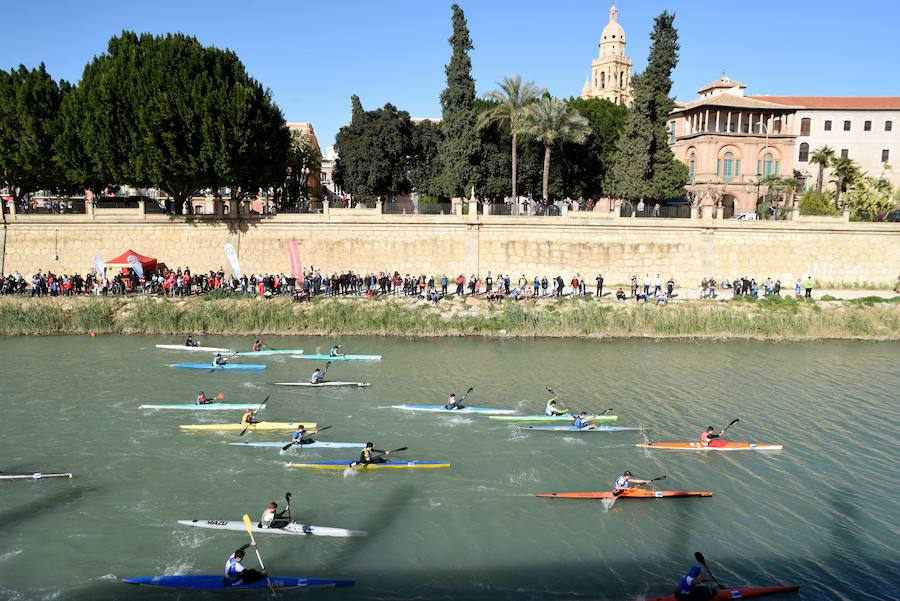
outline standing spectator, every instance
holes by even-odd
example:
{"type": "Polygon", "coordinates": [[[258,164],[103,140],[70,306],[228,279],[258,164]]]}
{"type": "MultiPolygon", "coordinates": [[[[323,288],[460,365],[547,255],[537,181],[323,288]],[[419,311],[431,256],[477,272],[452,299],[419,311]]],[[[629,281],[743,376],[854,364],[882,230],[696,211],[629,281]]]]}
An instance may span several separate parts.
{"type": "Polygon", "coordinates": [[[796,281],[794,288],[795,295],[796,299],[801,297],[802,289],[802,284],[800,279],[798,278],[796,281]]]}
{"type": "Polygon", "coordinates": [[[633,298],[636,294],[638,287],[638,282],[637,277],[638,276],[634,275],[631,278],[631,293],[630,297],[633,298]]]}
{"type": "Polygon", "coordinates": [[[641,198],[638,203],[637,206],[637,214],[638,216],[642,216],[642,215],[645,210],[645,205],[644,200],[645,199],[641,198]]]}
{"type": "Polygon", "coordinates": [[[493,279],[490,271],[488,271],[485,280],[485,288],[486,294],[490,294],[492,292],[493,284],[493,279]]]}
{"type": "Polygon", "coordinates": [[[455,280],[456,284],[456,295],[461,296],[464,294],[465,277],[460,273],[455,280]]]}
{"type": "Polygon", "coordinates": [[[536,298],[539,296],[540,286],[541,282],[538,276],[535,276],[533,282],[533,297],[536,298]]]}
{"type": "Polygon", "coordinates": [[[547,296],[548,292],[549,284],[549,282],[546,276],[543,276],[541,280],[541,296],[547,296]]]}
{"type": "Polygon", "coordinates": [[[604,279],[601,273],[596,276],[596,297],[601,298],[603,294],[602,292],[603,290],[604,279]]]}
{"type": "Polygon", "coordinates": [[[645,297],[649,295],[649,290],[651,282],[650,279],[649,274],[648,272],[643,280],[643,290],[645,297]]]}
{"type": "Polygon", "coordinates": [[[808,276],[805,283],[805,298],[812,298],[813,280],[811,276],[808,276]]]}
{"type": "Polygon", "coordinates": [[[446,275],[442,275],[441,280],[440,278],[441,289],[441,293],[444,297],[447,293],[449,282],[448,278],[446,275]]]}
{"type": "Polygon", "coordinates": [[[666,285],[667,294],[668,298],[672,298],[675,284],[673,279],[674,278],[670,277],[666,285]]]}
{"type": "Polygon", "coordinates": [[[660,274],[658,273],[657,273],[654,284],[655,285],[654,294],[658,294],[662,289],[663,284],[663,280],[660,274]]]}
{"type": "Polygon", "coordinates": [[[572,295],[575,296],[579,295],[580,287],[579,280],[577,276],[576,276],[572,278],[571,284],[573,291],[572,295]]]}

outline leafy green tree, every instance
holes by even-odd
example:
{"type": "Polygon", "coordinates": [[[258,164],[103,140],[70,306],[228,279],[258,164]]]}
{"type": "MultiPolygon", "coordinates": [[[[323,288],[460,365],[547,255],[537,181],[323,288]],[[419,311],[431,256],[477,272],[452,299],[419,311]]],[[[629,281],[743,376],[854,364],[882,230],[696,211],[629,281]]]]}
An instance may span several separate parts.
{"type": "Polygon", "coordinates": [[[585,197],[598,198],[604,194],[604,181],[615,156],[616,144],[628,113],[627,107],[605,99],[595,98],[587,99],[575,98],[568,101],[571,108],[588,119],[591,129],[583,146],[564,142],[560,155],[560,160],[567,174],[566,189],[565,194],[572,197],[585,197]]]}
{"type": "Polygon", "coordinates": [[[426,120],[412,125],[412,149],[409,174],[410,183],[417,192],[431,196],[440,196],[440,186],[441,166],[439,156],[439,147],[443,138],[440,124],[426,120]]]}
{"type": "Polygon", "coordinates": [[[834,216],[839,214],[839,210],[835,206],[829,194],[822,193],[815,190],[808,190],[799,199],[798,204],[801,215],[827,215],[834,216]]]}
{"type": "Polygon", "coordinates": [[[815,150],[809,158],[810,163],[818,166],[818,173],[816,183],[816,191],[820,193],[822,192],[824,177],[824,169],[830,165],[835,156],[835,150],[826,145],[815,150]]]}
{"type": "Polygon", "coordinates": [[[478,113],[477,128],[482,129],[492,124],[499,124],[508,129],[511,135],[511,161],[512,197],[517,198],[517,138],[522,129],[525,108],[536,99],[544,90],[536,85],[530,80],[523,82],[520,74],[512,77],[505,77],[497,83],[500,89],[486,93],[485,98],[494,102],[488,109],[478,113]]]}
{"type": "Polygon", "coordinates": [[[449,40],[452,50],[451,60],[446,67],[447,86],[441,94],[442,118],[441,127],[443,134],[438,154],[442,170],[441,180],[442,196],[464,197],[476,179],[476,169],[479,157],[479,137],[476,128],[475,95],[475,84],[471,74],[471,62],[469,51],[473,49],[464,13],[458,5],[454,4],[452,20],[453,33],[449,40]]]}
{"type": "Polygon", "coordinates": [[[881,221],[887,213],[900,205],[900,200],[895,195],[895,189],[891,181],[884,177],[865,176],[857,179],[847,192],[847,204],[851,211],[851,217],[856,220],[867,221],[881,221]]]}
{"type": "Polygon", "coordinates": [[[321,171],[322,156],[316,144],[312,135],[302,133],[296,130],[290,130],[290,144],[287,156],[287,167],[284,182],[279,197],[285,202],[295,202],[301,198],[308,200],[313,196],[319,198],[321,190],[310,190],[308,184],[310,174],[315,174],[321,171]]]}
{"type": "MultiPolygon", "coordinates": [[[[61,95],[60,86],[49,76],[43,63],[37,68],[29,69],[22,65],[8,72],[0,70],[0,182],[9,189],[15,201],[21,200],[25,194],[41,189],[56,190],[61,183],[54,159],[54,145],[59,129],[61,95]]],[[[63,83],[63,94],[68,88],[68,84],[63,83]]]]}
{"type": "Polygon", "coordinates": [[[63,105],[64,144],[58,146],[59,160],[69,174],[80,176],[85,183],[100,182],[162,188],[181,206],[201,189],[228,185],[243,194],[283,177],[289,140],[281,112],[261,85],[247,74],[245,68],[232,51],[202,46],[195,38],[181,34],[155,35],[124,32],[109,41],[107,52],[95,58],[86,66],[78,86],[63,105]]]}
{"type": "Polygon", "coordinates": [[[538,101],[528,106],[524,124],[524,130],[538,139],[544,144],[544,151],[542,193],[543,202],[549,201],[548,188],[550,167],[551,149],[556,143],[567,141],[578,143],[583,143],[590,132],[589,120],[579,113],[571,110],[568,104],[563,100],[548,96],[544,96],[538,101]]]}
{"type": "Polygon", "coordinates": [[[832,161],[831,165],[835,183],[835,206],[839,209],[842,207],[841,202],[841,194],[862,175],[857,165],[853,160],[846,157],[835,157],[832,161]]]}

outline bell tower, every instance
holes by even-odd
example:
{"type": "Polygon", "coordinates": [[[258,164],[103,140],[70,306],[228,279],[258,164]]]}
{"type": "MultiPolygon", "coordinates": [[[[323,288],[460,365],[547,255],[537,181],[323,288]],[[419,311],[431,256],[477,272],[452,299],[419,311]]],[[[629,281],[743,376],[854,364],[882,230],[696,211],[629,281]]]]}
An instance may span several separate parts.
{"type": "Polygon", "coordinates": [[[633,104],[631,81],[632,73],[632,62],[626,55],[626,40],[624,30],[618,22],[618,10],[614,3],[610,8],[609,15],[609,21],[602,31],[599,43],[599,54],[592,62],[591,72],[582,89],[581,98],[604,98],[618,104],[629,106],[633,104]]]}

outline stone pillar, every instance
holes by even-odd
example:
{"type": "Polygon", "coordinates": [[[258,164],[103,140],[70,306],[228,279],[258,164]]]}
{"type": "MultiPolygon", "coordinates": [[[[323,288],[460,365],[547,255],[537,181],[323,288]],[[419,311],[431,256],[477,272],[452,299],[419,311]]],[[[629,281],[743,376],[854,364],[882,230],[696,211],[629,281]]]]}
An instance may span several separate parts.
{"type": "MultiPolygon", "coordinates": [[[[379,198],[376,202],[376,208],[378,213],[382,213],[383,211],[383,201],[379,198]]],[[[328,201],[324,201],[322,202],[326,202],[328,201]]]]}
{"type": "Polygon", "coordinates": [[[323,200],[322,205],[322,211],[324,215],[326,215],[330,214],[330,202],[323,200]]]}
{"type": "Polygon", "coordinates": [[[85,199],[85,214],[92,218],[95,216],[95,208],[93,199],[85,199]]]}
{"type": "Polygon", "coordinates": [[[710,204],[705,204],[700,206],[701,212],[701,220],[706,221],[711,221],[713,217],[713,210],[715,209],[714,205],[710,204]]]}
{"type": "Polygon", "coordinates": [[[699,208],[697,205],[693,204],[691,206],[690,218],[693,219],[697,219],[700,217],[700,213],[699,208]]]}
{"type": "Polygon", "coordinates": [[[483,214],[488,217],[491,213],[492,205],[494,203],[490,203],[486,202],[484,203],[483,204],[483,214]]]}
{"type": "Polygon", "coordinates": [[[463,214],[463,204],[462,199],[458,198],[456,198],[452,200],[455,202],[454,213],[458,216],[462,216],[463,214]]]}
{"type": "MultiPolygon", "coordinates": [[[[12,199],[8,201],[4,200],[2,202],[8,207],[9,211],[8,210],[9,215],[13,217],[17,214],[16,202],[12,199]]],[[[87,202],[86,205],[87,207],[87,202]]]]}
{"type": "Polygon", "coordinates": [[[851,221],[850,220],[850,210],[845,208],[842,212],[841,217],[842,217],[842,221],[847,222],[851,221]]]}
{"type": "Polygon", "coordinates": [[[562,218],[566,218],[568,215],[569,210],[568,206],[569,207],[568,203],[564,202],[561,205],[560,214],[562,218]]]}
{"type": "Polygon", "coordinates": [[[238,210],[239,212],[239,201],[229,198],[229,200],[223,202],[227,205],[228,209],[228,215],[231,217],[238,217],[239,215],[238,210]]]}
{"type": "Polygon", "coordinates": [[[720,220],[724,219],[724,206],[720,205],[719,205],[715,207],[715,219],[720,220]]]}
{"type": "Polygon", "coordinates": [[[213,213],[218,216],[222,216],[224,213],[224,201],[220,198],[215,198],[213,202],[213,213]]]}

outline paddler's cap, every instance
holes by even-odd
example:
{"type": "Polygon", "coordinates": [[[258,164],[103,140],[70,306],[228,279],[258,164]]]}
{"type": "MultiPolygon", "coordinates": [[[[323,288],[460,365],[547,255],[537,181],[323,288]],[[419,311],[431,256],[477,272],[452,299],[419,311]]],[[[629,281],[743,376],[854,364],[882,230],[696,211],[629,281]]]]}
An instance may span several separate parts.
{"type": "Polygon", "coordinates": [[[625,471],[623,475],[626,476],[632,476],[633,474],[629,471],[625,471]]]}
{"type": "Polygon", "coordinates": [[[701,567],[697,565],[695,565],[690,568],[688,575],[693,578],[694,578],[700,575],[701,571],[701,567]]]}
{"type": "Polygon", "coordinates": [[[374,447],[374,443],[372,442],[367,442],[366,444],[366,448],[369,448],[374,447]]]}

